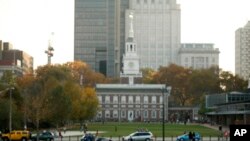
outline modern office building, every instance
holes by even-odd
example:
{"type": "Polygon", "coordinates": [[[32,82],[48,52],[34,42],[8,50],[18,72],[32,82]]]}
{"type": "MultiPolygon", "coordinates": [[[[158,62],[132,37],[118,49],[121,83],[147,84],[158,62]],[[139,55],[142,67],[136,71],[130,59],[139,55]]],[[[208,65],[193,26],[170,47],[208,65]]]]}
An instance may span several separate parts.
{"type": "Polygon", "coordinates": [[[13,47],[11,43],[7,42],[1,43],[3,41],[0,41],[0,57],[1,55],[0,62],[0,75],[1,77],[3,73],[8,70],[11,71],[13,71],[15,75],[20,76],[27,73],[33,73],[33,57],[29,55],[23,51],[15,49],[13,49],[13,47]]]}
{"type": "Polygon", "coordinates": [[[125,37],[125,10],[129,8],[129,0],[75,0],[75,12],[74,49],[74,60],[80,60],[84,61],[90,65],[95,71],[100,72],[104,74],[109,77],[119,76],[121,69],[121,55],[124,51],[125,37]],[[123,51],[120,50],[123,49],[123,51]]]}
{"type": "Polygon", "coordinates": [[[250,78],[250,21],[248,21],[248,23],[243,27],[236,30],[235,35],[235,73],[244,79],[247,80],[250,78]]]}
{"type": "Polygon", "coordinates": [[[180,65],[186,68],[200,69],[204,69],[209,68],[213,66],[218,66],[219,68],[219,53],[220,53],[218,48],[214,48],[214,44],[208,43],[183,43],[182,45],[181,43],[181,47],[179,51],[179,55],[180,65]]]}
{"type": "Polygon", "coordinates": [[[137,52],[141,60],[141,68],[149,67],[157,70],[159,66],[166,66],[171,63],[178,64],[178,53],[180,46],[180,8],[176,1],[177,0],[75,0],[75,15],[74,60],[81,60],[87,62],[93,69],[110,77],[118,77],[123,66],[121,58],[123,53],[125,52],[125,41],[128,36],[128,29],[129,25],[126,14],[132,11],[134,16],[134,28],[138,51],[137,52]]]}
{"type": "Polygon", "coordinates": [[[137,42],[138,50],[138,54],[141,60],[141,68],[152,68],[156,70],[161,66],[168,66],[170,63],[179,64],[178,59],[178,52],[180,48],[180,6],[176,2],[176,0],[130,0],[130,9],[134,11],[135,19],[135,38],[137,42]]]}
{"type": "Polygon", "coordinates": [[[250,124],[250,95],[249,93],[235,92],[229,92],[229,93],[206,95],[206,108],[209,108],[214,110],[211,112],[206,113],[207,117],[209,118],[211,123],[214,123],[220,125],[227,125],[227,126],[231,124],[250,124]]]}

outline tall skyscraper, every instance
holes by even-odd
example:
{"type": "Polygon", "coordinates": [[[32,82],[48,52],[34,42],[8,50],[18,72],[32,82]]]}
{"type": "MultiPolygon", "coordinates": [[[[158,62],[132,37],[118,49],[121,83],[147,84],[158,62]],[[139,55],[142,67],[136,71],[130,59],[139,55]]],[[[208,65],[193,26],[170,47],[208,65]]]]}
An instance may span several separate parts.
{"type": "Polygon", "coordinates": [[[140,58],[141,62],[141,68],[152,68],[156,70],[161,66],[168,66],[170,63],[179,64],[178,59],[178,52],[180,48],[180,6],[176,2],[176,0],[130,0],[130,9],[134,10],[135,16],[135,38],[137,42],[138,50],[138,54],[140,58]]]}
{"type": "Polygon", "coordinates": [[[123,66],[121,58],[125,51],[125,41],[127,40],[128,34],[129,23],[127,23],[126,10],[132,11],[134,14],[134,28],[137,45],[137,52],[141,62],[141,67],[144,68],[149,67],[157,70],[159,66],[166,66],[171,63],[178,64],[178,53],[180,46],[180,9],[178,4],[176,4],[176,0],[75,0],[75,15],[74,60],[81,60],[91,65],[92,69],[102,73],[110,77],[119,77],[119,74],[123,66]]]}
{"type": "Polygon", "coordinates": [[[81,60],[87,62],[95,71],[100,72],[110,77],[119,76],[121,68],[121,55],[124,52],[120,50],[124,48],[125,40],[125,10],[128,9],[129,4],[129,0],[75,0],[75,19],[74,56],[74,60],[81,60]]]}
{"type": "Polygon", "coordinates": [[[244,79],[247,80],[250,78],[250,42],[250,21],[248,21],[248,23],[243,27],[236,30],[235,35],[235,73],[244,79]]]}

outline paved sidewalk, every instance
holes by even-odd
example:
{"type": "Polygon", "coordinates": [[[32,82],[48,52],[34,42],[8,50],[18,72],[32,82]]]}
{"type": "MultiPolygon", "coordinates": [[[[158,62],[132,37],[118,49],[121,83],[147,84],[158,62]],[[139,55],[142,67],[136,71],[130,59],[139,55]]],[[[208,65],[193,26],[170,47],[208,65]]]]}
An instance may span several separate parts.
{"type": "MultiPolygon", "coordinates": [[[[219,126],[221,125],[217,125],[205,124],[199,124],[206,127],[211,128],[215,130],[218,130],[219,132],[219,126]]],[[[222,126],[222,132],[229,131],[230,131],[229,127],[227,126],[222,126]]]]}
{"type": "MultiPolygon", "coordinates": [[[[83,136],[84,134],[84,132],[82,131],[75,131],[69,130],[71,131],[65,131],[67,132],[61,131],[62,136],[83,136]]],[[[88,131],[85,133],[90,133],[94,135],[95,135],[97,131],[88,131]]],[[[98,131],[98,134],[103,133],[105,132],[103,131],[98,131]]]]}

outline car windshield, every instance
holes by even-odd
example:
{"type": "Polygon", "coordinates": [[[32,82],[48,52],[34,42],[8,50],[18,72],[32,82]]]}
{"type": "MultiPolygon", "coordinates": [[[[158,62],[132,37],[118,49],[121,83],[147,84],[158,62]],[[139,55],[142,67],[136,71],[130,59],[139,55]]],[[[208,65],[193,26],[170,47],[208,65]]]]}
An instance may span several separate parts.
{"type": "Polygon", "coordinates": [[[132,133],[128,136],[133,136],[137,133],[132,133]]]}

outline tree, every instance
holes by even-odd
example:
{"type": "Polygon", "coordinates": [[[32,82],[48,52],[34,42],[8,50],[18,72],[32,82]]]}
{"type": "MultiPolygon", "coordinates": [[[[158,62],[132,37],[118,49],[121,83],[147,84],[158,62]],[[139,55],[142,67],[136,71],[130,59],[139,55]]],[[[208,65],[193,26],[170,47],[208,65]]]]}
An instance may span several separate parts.
{"type": "Polygon", "coordinates": [[[199,105],[201,102],[201,96],[205,94],[217,93],[221,92],[220,85],[219,76],[219,72],[217,67],[213,67],[206,69],[202,69],[190,70],[189,88],[189,92],[192,93],[193,99],[192,101],[193,105],[199,105]]]}
{"type": "Polygon", "coordinates": [[[78,83],[83,86],[91,86],[91,87],[95,86],[96,83],[106,83],[107,81],[107,80],[103,74],[94,72],[90,67],[89,65],[88,65],[84,62],[79,61],[76,61],[72,62],[68,62],[63,65],[70,69],[72,76],[73,74],[73,79],[74,79],[76,83],[78,83]]]}
{"type": "Polygon", "coordinates": [[[165,84],[169,86],[172,86],[172,89],[170,99],[170,105],[174,106],[175,105],[187,106],[192,105],[198,105],[200,104],[201,96],[208,93],[217,93],[221,91],[220,86],[219,75],[219,71],[218,67],[212,67],[208,69],[196,69],[196,70],[185,68],[172,64],[167,67],[162,67],[157,71],[159,72],[154,73],[153,82],[156,83],[165,84]]]}
{"type": "Polygon", "coordinates": [[[77,113],[76,117],[77,115],[78,122],[79,120],[81,124],[86,120],[88,120],[94,117],[95,117],[96,114],[98,109],[98,101],[93,88],[87,88],[80,90],[82,91],[81,98],[76,102],[80,103],[76,105],[78,107],[75,109],[77,113]]]}
{"type": "MultiPolygon", "coordinates": [[[[80,86],[78,80],[75,79],[80,75],[78,66],[85,67],[82,63],[79,63],[83,65],[71,65],[75,63],[69,63],[66,65],[52,65],[40,66],[36,71],[36,75],[25,75],[21,78],[17,80],[20,88],[27,97],[27,104],[25,109],[30,109],[26,111],[26,115],[28,119],[34,123],[38,130],[41,122],[45,122],[51,125],[59,126],[65,124],[68,120],[81,121],[92,118],[96,115],[98,105],[98,101],[93,88],[85,87],[80,86]]],[[[88,69],[89,73],[94,77],[88,76],[92,79],[96,76],[101,80],[105,80],[101,77],[103,76],[97,75],[89,70],[88,69]]],[[[97,81],[95,80],[90,80],[92,81],[87,81],[87,85],[97,81]]]]}
{"type": "Polygon", "coordinates": [[[192,97],[190,95],[192,94],[188,92],[189,86],[189,81],[188,83],[189,77],[189,69],[186,69],[182,67],[172,64],[167,67],[160,67],[157,73],[155,73],[154,78],[154,80],[156,83],[165,84],[168,86],[172,86],[172,89],[170,99],[171,104],[169,105],[179,105],[183,106],[188,104],[192,97]]]}
{"type": "Polygon", "coordinates": [[[153,78],[156,72],[152,69],[150,68],[143,68],[145,69],[141,69],[142,73],[142,77],[143,76],[142,78],[143,80],[142,79],[143,83],[144,83],[148,84],[153,83],[153,78]]]}
{"type": "Polygon", "coordinates": [[[227,71],[222,71],[220,75],[220,85],[221,87],[224,92],[235,91],[243,91],[247,89],[247,84],[248,82],[241,78],[237,75],[233,75],[233,74],[227,71]]]}
{"type": "Polygon", "coordinates": [[[20,94],[19,89],[18,91],[16,84],[13,82],[15,82],[15,78],[12,73],[12,71],[5,71],[3,74],[2,78],[1,76],[0,91],[0,107],[1,107],[5,108],[1,110],[0,113],[2,113],[4,114],[1,114],[0,125],[3,125],[2,128],[10,128],[8,127],[10,126],[5,123],[9,123],[10,118],[9,117],[10,112],[11,112],[12,117],[11,122],[12,120],[12,127],[15,128],[21,128],[22,122],[22,112],[18,109],[21,109],[23,106],[23,99],[20,94]],[[11,98],[10,100],[10,96],[11,94],[11,98]],[[10,106],[11,106],[11,110],[10,110],[10,106]]]}

